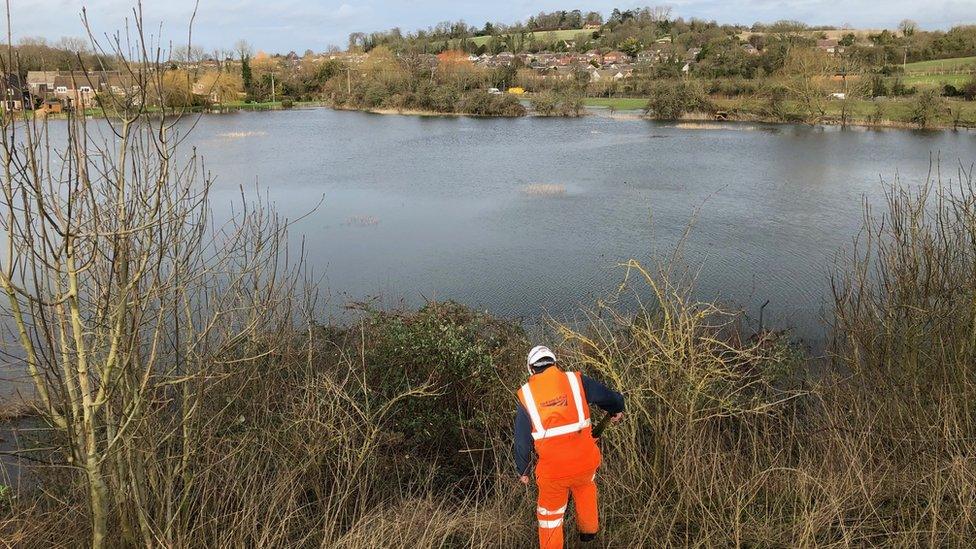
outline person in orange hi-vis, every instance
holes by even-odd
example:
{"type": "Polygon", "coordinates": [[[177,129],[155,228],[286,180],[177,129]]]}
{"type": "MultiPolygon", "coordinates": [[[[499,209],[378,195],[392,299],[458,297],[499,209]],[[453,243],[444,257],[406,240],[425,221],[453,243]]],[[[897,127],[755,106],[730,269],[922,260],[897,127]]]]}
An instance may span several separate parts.
{"type": "Polygon", "coordinates": [[[595,539],[599,526],[595,475],[601,461],[601,454],[592,435],[589,405],[593,404],[613,415],[612,421],[616,422],[622,419],[624,408],[623,396],[595,380],[576,372],[564,371],[558,367],[554,353],[546,346],[536,346],[528,353],[527,362],[530,378],[518,391],[515,424],[515,458],[520,482],[528,486],[533,445],[537,456],[535,476],[538,487],[537,513],[539,541],[542,549],[563,548],[563,521],[571,493],[574,503],[580,540],[584,542],[595,539]]]}

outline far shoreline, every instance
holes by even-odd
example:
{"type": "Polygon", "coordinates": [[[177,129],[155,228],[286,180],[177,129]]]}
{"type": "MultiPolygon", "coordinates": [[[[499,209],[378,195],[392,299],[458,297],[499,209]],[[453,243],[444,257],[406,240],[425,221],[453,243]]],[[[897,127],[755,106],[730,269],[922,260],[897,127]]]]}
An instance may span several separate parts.
{"type": "Polygon", "coordinates": [[[350,107],[323,106],[313,108],[327,108],[338,111],[351,111],[382,115],[392,115],[426,117],[513,118],[575,119],[590,116],[598,116],[612,120],[629,121],[639,120],[678,124],[685,123],[707,123],[716,125],[750,123],[785,126],[830,127],[852,127],[870,129],[888,129],[922,131],[964,131],[971,132],[976,129],[976,125],[967,124],[955,126],[940,124],[921,128],[911,123],[887,120],[876,122],[860,119],[851,119],[845,124],[838,120],[827,119],[812,123],[797,121],[786,121],[752,115],[721,118],[703,112],[687,113],[677,120],[661,119],[646,115],[640,109],[620,109],[611,113],[608,107],[588,105],[584,107],[584,113],[580,116],[546,116],[530,113],[522,117],[472,115],[461,112],[442,112],[411,109],[362,109],[350,107]]]}
{"type": "MultiPolygon", "coordinates": [[[[416,109],[404,109],[386,108],[370,109],[332,105],[322,101],[297,102],[286,108],[281,102],[222,106],[185,110],[182,115],[218,114],[231,114],[241,112],[260,112],[327,109],[338,111],[359,112],[387,116],[393,115],[432,118],[440,117],[503,118],[517,119],[521,118],[570,119],[597,116],[617,121],[630,121],[641,120],[675,124],[688,123],[706,123],[717,126],[728,124],[751,123],[781,126],[834,127],[847,127],[871,129],[887,129],[921,131],[959,131],[974,132],[976,124],[965,123],[954,126],[949,124],[935,124],[922,128],[912,123],[889,120],[874,122],[863,119],[851,119],[846,124],[833,118],[826,118],[816,122],[788,121],[747,113],[739,114],[731,113],[723,118],[704,112],[685,113],[680,119],[663,119],[643,114],[643,109],[612,109],[608,106],[594,105],[585,105],[583,114],[579,116],[544,116],[530,111],[524,116],[480,115],[461,112],[444,112],[416,109]]],[[[43,116],[27,115],[27,119],[50,120],[67,120],[67,114],[51,114],[43,116]]],[[[86,113],[86,118],[100,118],[106,115],[100,113],[86,113]]]]}

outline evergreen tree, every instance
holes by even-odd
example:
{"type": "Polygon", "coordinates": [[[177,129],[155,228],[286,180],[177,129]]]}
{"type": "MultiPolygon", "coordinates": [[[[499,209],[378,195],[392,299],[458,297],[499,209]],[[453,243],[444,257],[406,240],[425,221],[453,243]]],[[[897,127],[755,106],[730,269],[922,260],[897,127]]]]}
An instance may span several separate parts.
{"type": "Polygon", "coordinates": [[[241,74],[244,90],[249,97],[252,93],[253,87],[253,78],[250,66],[250,60],[249,56],[242,57],[241,74]]]}

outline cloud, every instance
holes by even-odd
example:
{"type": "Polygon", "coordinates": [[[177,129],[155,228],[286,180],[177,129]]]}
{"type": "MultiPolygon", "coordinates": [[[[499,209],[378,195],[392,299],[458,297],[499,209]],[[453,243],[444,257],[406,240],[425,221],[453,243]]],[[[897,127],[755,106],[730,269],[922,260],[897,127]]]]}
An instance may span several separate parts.
{"type": "MultiPolygon", "coordinates": [[[[384,30],[396,26],[408,31],[431,26],[441,21],[463,20],[479,27],[486,21],[511,23],[543,10],[573,9],[574,5],[566,0],[415,0],[411,2],[387,0],[201,0],[194,28],[194,40],[206,48],[228,47],[241,37],[247,39],[258,49],[284,52],[309,48],[320,50],[331,44],[343,44],[350,32],[384,30]]],[[[813,24],[851,25],[864,28],[893,28],[903,18],[917,20],[923,28],[944,28],[961,23],[976,23],[976,0],[890,0],[879,10],[877,0],[761,0],[663,0],[674,7],[674,15],[687,18],[695,17],[723,22],[744,24],[781,19],[796,19],[813,24]]],[[[58,2],[35,2],[16,0],[11,5],[14,37],[44,36],[50,39],[85,35],[79,16],[83,5],[98,33],[122,29],[136,0],[62,0],[58,2]]],[[[162,22],[164,37],[183,40],[195,0],[155,0],[144,3],[147,26],[155,31],[162,22]]],[[[633,8],[655,3],[647,0],[589,0],[579,8],[609,14],[614,7],[633,8]]]]}
{"type": "Polygon", "coordinates": [[[334,17],[337,19],[347,19],[368,10],[362,8],[358,8],[344,2],[334,13],[334,17]]]}

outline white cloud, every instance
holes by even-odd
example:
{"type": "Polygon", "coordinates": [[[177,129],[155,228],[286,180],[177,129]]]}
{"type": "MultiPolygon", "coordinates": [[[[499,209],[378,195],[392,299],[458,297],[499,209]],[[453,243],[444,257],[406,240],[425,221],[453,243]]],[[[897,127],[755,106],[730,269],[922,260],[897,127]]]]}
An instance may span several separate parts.
{"type": "MultiPolygon", "coordinates": [[[[270,51],[321,49],[330,44],[344,44],[349,32],[382,30],[397,26],[405,30],[428,27],[441,21],[462,19],[479,27],[486,21],[511,22],[542,10],[569,9],[597,10],[607,14],[615,7],[631,8],[654,3],[647,0],[589,0],[582,5],[562,0],[415,0],[411,2],[387,0],[201,0],[194,30],[195,41],[207,48],[227,47],[239,38],[246,38],[258,48],[270,51]]],[[[962,23],[976,23],[976,0],[889,0],[881,10],[876,0],[763,0],[662,0],[674,6],[674,15],[745,24],[780,19],[797,19],[813,24],[851,25],[870,28],[893,27],[902,19],[913,18],[925,28],[943,28],[962,23]]],[[[82,7],[87,5],[89,17],[99,32],[122,28],[136,0],[64,0],[53,2],[14,0],[11,4],[14,36],[18,37],[42,35],[50,39],[84,34],[79,17],[82,7]]],[[[145,0],[146,25],[155,32],[162,21],[165,36],[178,40],[184,37],[195,0],[145,0]]]]}

